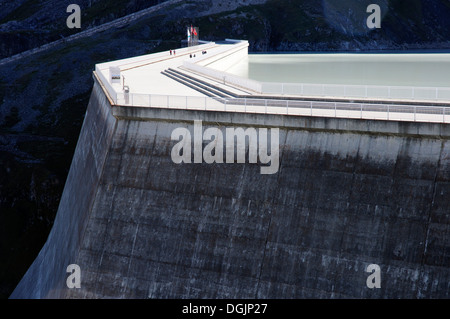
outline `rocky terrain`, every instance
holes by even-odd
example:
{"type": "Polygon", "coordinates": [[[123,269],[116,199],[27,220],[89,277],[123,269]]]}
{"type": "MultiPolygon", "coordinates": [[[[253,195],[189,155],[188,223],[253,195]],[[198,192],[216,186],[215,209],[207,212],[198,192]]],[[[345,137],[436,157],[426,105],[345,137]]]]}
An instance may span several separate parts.
{"type": "Polygon", "coordinates": [[[97,63],[179,47],[185,36],[185,26],[193,24],[200,27],[200,38],[207,40],[230,38],[249,39],[251,52],[279,51],[319,51],[442,50],[450,50],[450,2],[446,0],[369,0],[354,1],[346,0],[301,1],[253,0],[228,1],[206,0],[193,1],[93,0],[78,0],[82,13],[82,30],[66,28],[67,6],[75,1],[0,0],[0,59],[9,57],[76,34],[163,2],[169,3],[166,7],[123,25],[98,32],[87,37],[64,41],[48,49],[2,64],[0,60],[0,297],[7,297],[36,256],[45,241],[53,222],[84,116],[92,87],[92,71],[97,63]],[[371,3],[379,3],[383,16],[380,29],[369,30],[365,25],[367,14],[364,9],[371,3]]]}

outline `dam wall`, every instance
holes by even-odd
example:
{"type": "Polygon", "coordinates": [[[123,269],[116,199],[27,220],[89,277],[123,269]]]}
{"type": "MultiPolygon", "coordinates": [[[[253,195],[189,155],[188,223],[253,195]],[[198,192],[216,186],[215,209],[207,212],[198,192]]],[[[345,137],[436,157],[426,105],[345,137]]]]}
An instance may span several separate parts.
{"type": "MultiPolygon", "coordinates": [[[[276,115],[132,107],[111,105],[98,81],[96,81],[55,223],[45,246],[10,298],[449,298],[450,278],[449,236],[450,160],[450,130],[447,124],[276,115]],[[216,127],[226,137],[226,128],[254,128],[259,132],[279,128],[279,170],[274,174],[261,174],[262,163],[236,163],[174,163],[171,156],[176,141],[171,138],[174,129],[185,128],[195,137],[194,120],[202,120],[203,130],[216,127]],[[66,266],[75,263],[81,268],[81,288],[69,289],[66,285],[66,266]],[[372,264],[380,266],[381,288],[369,288],[366,281],[370,273],[365,270],[372,264]]],[[[210,142],[203,140],[202,148],[210,142]]],[[[247,143],[246,154],[251,152],[247,143]]]]}
{"type": "Polygon", "coordinates": [[[10,298],[61,298],[67,289],[66,280],[69,274],[65,271],[69,265],[75,263],[86,225],[104,167],[104,163],[115,127],[117,121],[112,115],[109,102],[100,85],[96,85],[93,89],[69,172],[52,229],[46,242],[36,259],[12,294],[10,298]]]}

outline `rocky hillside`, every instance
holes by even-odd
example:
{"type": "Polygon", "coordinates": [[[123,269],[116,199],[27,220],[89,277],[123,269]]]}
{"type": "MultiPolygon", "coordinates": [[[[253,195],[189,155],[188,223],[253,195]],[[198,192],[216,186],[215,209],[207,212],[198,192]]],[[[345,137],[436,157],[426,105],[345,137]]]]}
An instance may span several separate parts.
{"type": "MultiPolygon", "coordinates": [[[[165,12],[160,12],[164,17],[164,22],[161,26],[162,35],[172,37],[179,32],[173,33],[174,28],[181,33],[186,21],[193,22],[202,27],[202,38],[209,39],[226,36],[243,37],[251,40],[253,51],[345,50],[404,49],[421,49],[450,48],[449,40],[450,26],[450,2],[446,0],[413,0],[409,1],[391,0],[324,0],[320,2],[313,0],[296,1],[292,0],[244,0],[234,1],[199,0],[195,1],[183,1],[165,12]],[[366,20],[370,14],[366,12],[367,6],[373,3],[380,5],[382,19],[381,28],[374,30],[367,29],[366,20]]],[[[68,29],[65,22],[68,15],[65,8],[74,1],[60,1],[20,0],[12,2],[0,0],[0,59],[71,35],[82,30],[68,29]]],[[[168,0],[125,0],[81,0],[76,2],[82,9],[82,29],[85,30],[168,0]]]]}
{"type": "Polygon", "coordinates": [[[202,37],[211,39],[227,36],[250,39],[252,51],[324,51],[395,50],[428,49],[450,49],[450,2],[445,0],[418,0],[406,1],[384,0],[325,0],[321,2],[313,0],[296,1],[290,0],[282,1],[270,0],[261,6],[242,7],[231,12],[209,15],[198,19],[197,25],[201,26],[202,37]],[[368,5],[376,2],[381,7],[381,29],[371,29],[367,27],[366,21],[370,14],[366,12],[368,5]]]}
{"type": "MultiPolygon", "coordinates": [[[[437,50],[450,49],[450,2],[446,0],[325,0],[321,1],[311,0],[241,0],[237,1],[221,0],[175,1],[164,9],[132,21],[119,28],[111,28],[88,37],[62,43],[47,50],[0,65],[0,297],[7,297],[40,250],[51,228],[78,137],[92,87],[92,71],[97,63],[178,47],[185,36],[185,26],[193,24],[199,26],[202,39],[244,38],[250,40],[250,51],[280,51],[393,50],[426,49],[437,50]],[[365,24],[367,16],[365,9],[369,3],[379,3],[382,10],[381,29],[368,30],[365,24]]],[[[159,3],[172,1],[116,0],[78,0],[82,13],[82,30],[68,29],[66,25],[66,7],[74,1],[40,0],[0,1],[0,57],[7,57],[62,38],[70,39],[71,35],[159,3]]]]}
{"type": "Polygon", "coordinates": [[[21,52],[70,35],[80,31],[80,30],[67,28],[66,23],[66,19],[71,14],[66,12],[68,5],[74,3],[78,4],[81,9],[81,13],[82,29],[94,27],[156,4],[164,2],[166,0],[129,0],[125,1],[113,0],[104,1],[100,0],[68,0],[63,1],[55,0],[46,1],[36,0],[18,0],[14,1],[0,0],[0,58],[21,52]]]}

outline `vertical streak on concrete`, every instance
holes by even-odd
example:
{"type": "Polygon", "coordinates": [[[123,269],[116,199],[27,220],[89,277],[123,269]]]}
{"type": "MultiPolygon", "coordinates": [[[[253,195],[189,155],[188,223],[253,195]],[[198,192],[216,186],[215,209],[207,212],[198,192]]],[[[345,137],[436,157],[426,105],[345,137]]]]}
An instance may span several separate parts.
{"type": "MultiPolygon", "coordinates": [[[[357,150],[356,152],[353,164],[352,173],[351,186],[348,192],[347,204],[349,207],[349,203],[351,195],[353,191],[353,188],[355,184],[356,175],[356,171],[358,164],[359,161],[361,160],[360,155],[362,137],[359,135],[357,136],[358,142],[357,150]]],[[[339,259],[343,252],[344,240],[348,223],[349,223],[348,217],[344,218],[344,223],[342,233],[340,240],[340,249],[337,253],[337,256],[339,259]]],[[[337,282],[340,275],[337,271],[334,277],[335,278],[335,282],[337,282]]],[[[332,292],[333,298],[332,296],[333,299],[335,291],[334,293],[335,286],[333,286],[332,288],[332,292]]]]}
{"type": "Polygon", "coordinates": [[[429,207],[428,216],[428,220],[426,230],[426,234],[424,238],[424,244],[422,256],[422,267],[424,264],[425,256],[427,252],[428,239],[430,222],[431,222],[431,217],[432,209],[434,205],[434,202],[436,194],[436,186],[437,178],[440,166],[441,166],[441,160],[445,143],[442,140],[441,145],[440,152],[433,181],[432,198],[432,200],[429,207]]]}
{"type": "Polygon", "coordinates": [[[129,282],[131,279],[129,275],[130,273],[130,268],[132,263],[132,259],[133,259],[136,241],[137,236],[139,228],[139,223],[137,223],[136,226],[136,230],[133,237],[133,241],[129,259],[128,266],[126,274],[126,278],[124,278],[125,282],[125,284],[122,293],[122,298],[126,298],[126,293],[129,282]]]}
{"type": "MultiPolygon", "coordinates": [[[[255,294],[255,298],[260,298],[259,294],[260,292],[260,286],[261,276],[263,272],[264,263],[266,254],[268,248],[268,244],[273,214],[277,214],[270,208],[270,215],[267,227],[267,231],[266,233],[265,240],[263,248],[263,255],[261,261],[259,272],[257,279],[257,284],[255,294]]],[[[290,131],[286,131],[285,136],[283,143],[279,143],[279,148],[283,147],[281,151],[279,149],[279,169],[277,177],[277,185],[281,184],[280,183],[280,177],[282,172],[283,162],[283,156],[287,143],[288,135],[290,131]]],[[[272,199],[272,205],[275,199],[275,195],[272,199]]]]}
{"type": "MultiPolygon", "coordinates": [[[[97,290],[100,280],[100,273],[99,268],[100,270],[102,263],[103,265],[103,260],[105,252],[105,249],[103,249],[100,255],[98,263],[96,266],[96,270],[97,270],[96,274],[94,275],[96,279],[95,280],[95,289],[97,290]]],[[[111,215],[109,215],[109,218],[106,226],[106,230],[101,239],[103,244],[102,243],[102,247],[106,247],[107,241],[108,232],[111,224],[111,215]]],[[[116,189],[114,187],[113,190],[112,199],[110,203],[109,211],[113,212],[114,210],[114,201],[116,189]]]]}
{"type": "MultiPolygon", "coordinates": [[[[436,187],[437,179],[439,171],[441,165],[441,161],[445,144],[445,140],[442,140],[438,159],[435,173],[432,186],[432,196],[431,201],[429,207],[425,234],[423,240],[423,248],[421,261],[420,268],[423,270],[425,266],[428,244],[429,235],[430,231],[430,225],[432,221],[431,219],[432,215],[432,211],[434,206],[436,194],[436,187]]],[[[420,285],[417,285],[416,293],[415,294],[415,298],[421,298],[421,289],[420,285]]],[[[423,272],[421,272],[421,277],[423,276],[423,272]]]]}

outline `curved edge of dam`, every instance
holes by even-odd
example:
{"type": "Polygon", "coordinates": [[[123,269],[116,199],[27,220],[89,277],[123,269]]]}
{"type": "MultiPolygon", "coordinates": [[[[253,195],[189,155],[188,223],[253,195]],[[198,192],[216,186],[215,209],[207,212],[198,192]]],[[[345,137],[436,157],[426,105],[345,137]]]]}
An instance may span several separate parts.
{"type": "Polygon", "coordinates": [[[450,298],[450,218],[449,213],[450,183],[450,127],[446,124],[328,118],[112,106],[100,82],[96,80],[53,228],[42,250],[10,297],[14,298],[450,298]],[[170,137],[175,128],[185,128],[194,134],[194,120],[202,120],[204,128],[215,127],[224,132],[227,127],[279,128],[280,156],[278,173],[270,175],[260,175],[261,164],[248,162],[239,164],[173,163],[171,153],[174,143],[170,137]],[[381,268],[381,289],[367,288],[367,266],[375,263],[381,268]],[[81,288],[69,289],[66,284],[69,264],[78,264],[81,270],[81,288]]]}
{"type": "Polygon", "coordinates": [[[66,283],[67,276],[66,267],[73,263],[78,253],[85,228],[102,173],[109,146],[115,129],[116,121],[112,114],[109,102],[99,85],[95,85],[93,89],[74,155],[52,229],[44,246],[22,280],[13,292],[10,298],[58,298],[62,296],[63,287],[67,288],[66,283]]]}

